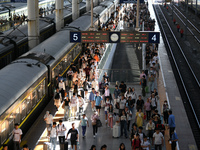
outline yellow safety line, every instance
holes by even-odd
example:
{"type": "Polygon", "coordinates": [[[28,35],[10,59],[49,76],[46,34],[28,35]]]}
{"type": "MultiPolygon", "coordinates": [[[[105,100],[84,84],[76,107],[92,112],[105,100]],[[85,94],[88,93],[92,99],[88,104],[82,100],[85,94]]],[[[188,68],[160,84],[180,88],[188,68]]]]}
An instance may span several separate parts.
{"type": "Polygon", "coordinates": [[[1,59],[6,56],[13,52],[14,51],[10,51],[10,52],[1,57],[0,58],[1,59]]]}
{"type": "MultiPolygon", "coordinates": [[[[46,95],[46,93],[37,104],[27,116],[19,126],[20,128],[29,117],[38,106],[43,100],[46,95]]],[[[8,143],[10,139],[8,138],[4,144],[7,144],[8,143]]],[[[3,149],[3,145],[0,149],[1,150],[3,149]]]]}
{"type": "Polygon", "coordinates": [[[52,70],[54,70],[60,63],[71,51],[79,44],[76,44],[64,57],[60,60],[52,70]]]}
{"type": "Polygon", "coordinates": [[[44,81],[46,77],[44,77],[39,83],[31,92],[27,94],[25,98],[16,106],[15,106],[11,112],[0,122],[1,125],[7,118],[8,117],[14,112],[12,111],[15,111],[18,107],[29,95],[30,94],[44,81]]]}
{"type": "Polygon", "coordinates": [[[25,42],[25,43],[19,46],[18,48],[20,48],[28,43],[29,42],[25,42]]]}

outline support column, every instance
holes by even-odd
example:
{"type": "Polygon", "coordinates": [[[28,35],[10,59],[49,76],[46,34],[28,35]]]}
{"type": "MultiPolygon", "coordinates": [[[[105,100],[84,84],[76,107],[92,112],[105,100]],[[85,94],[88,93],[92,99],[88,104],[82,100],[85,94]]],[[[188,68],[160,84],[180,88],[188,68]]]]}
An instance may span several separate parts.
{"type": "Polygon", "coordinates": [[[56,0],[55,5],[55,14],[56,28],[57,32],[58,31],[63,27],[64,27],[63,11],[63,9],[64,1],[62,0],[56,0]]]}
{"type": "Polygon", "coordinates": [[[86,0],[86,11],[88,12],[91,8],[90,9],[91,4],[90,6],[90,0],[86,0]]]}
{"type": "Polygon", "coordinates": [[[39,38],[40,34],[39,29],[39,15],[38,0],[29,0],[27,1],[28,11],[28,34],[29,48],[31,49],[35,47],[35,46],[39,44],[39,38]]]}
{"type": "Polygon", "coordinates": [[[139,14],[139,10],[140,4],[140,0],[137,0],[137,11],[136,24],[136,29],[134,29],[139,31],[139,17],[140,19],[139,14]]]}
{"type": "Polygon", "coordinates": [[[78,0],[72,0],[72,20],[76,20],[79,16],[78,11],[79,7],[78,9],[79,4],[78,6],[78,0]]]}

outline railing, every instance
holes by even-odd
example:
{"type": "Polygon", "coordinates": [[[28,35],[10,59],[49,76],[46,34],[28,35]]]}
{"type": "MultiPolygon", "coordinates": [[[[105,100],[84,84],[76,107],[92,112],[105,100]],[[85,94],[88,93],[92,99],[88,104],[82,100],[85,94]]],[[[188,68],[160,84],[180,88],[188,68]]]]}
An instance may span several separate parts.
{"type": "Polygon", "coordinates": [[[134,69],[99,69],[99,73],[100,71],[104,76],[104,74],[106,71],[109,77],[110,82],[114,82],[118,81],[119,82],[123,81],[127,83],[132,83],[139,84],[140,80],[139,75],[140,77],[140,70],[134,69]]]}

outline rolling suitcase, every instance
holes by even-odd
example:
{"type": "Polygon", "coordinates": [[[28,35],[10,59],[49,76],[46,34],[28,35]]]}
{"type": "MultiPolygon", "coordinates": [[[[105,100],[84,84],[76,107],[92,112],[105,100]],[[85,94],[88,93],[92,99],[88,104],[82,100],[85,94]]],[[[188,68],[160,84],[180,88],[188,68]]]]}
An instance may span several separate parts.
{"type": "Polygon", "coordinates": [[[114,125],[113,128],[113,138],[119,138],[121,133],[120,134],[121,129],[120,131],[120,126],[116,125],[114,125]]]}
{"type": "Polygon", "coordinates": [[[60,144],[60,150],[68,150],[68,142],[66,140],[64,143],[60,144]]]}

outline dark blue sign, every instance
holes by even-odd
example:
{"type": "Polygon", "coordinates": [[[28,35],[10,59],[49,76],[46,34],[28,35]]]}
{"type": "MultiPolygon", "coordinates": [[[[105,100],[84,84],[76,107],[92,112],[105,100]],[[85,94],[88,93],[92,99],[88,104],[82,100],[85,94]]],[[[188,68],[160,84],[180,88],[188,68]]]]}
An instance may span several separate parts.
{"type": "MultiPolygon", "coordinates": [[[[137,3],[137,0],[120,0],[120,3],[137,3]]],[[[144,0],[140,0],[140,3],[144,3],[144,0]]]]}
{"type": "Polygon", "coordinates": [[[81,41],[81,32],[70,32],[70,42],[73,43],[77,43],[75,42],[80,43],[81,41]]]}
{"type": "Polygon", "coordinates": [[[13,2],[18,3],[16,2],[21,3],[27,3],[27,0],[11,0],[11,2],[13,2]]]}
{"type": "Polygon", "coordinates": [[[149,41],[148,39],[149,42],[147,43],[160,43],[160,32],[149,32],[149,41]]]}

